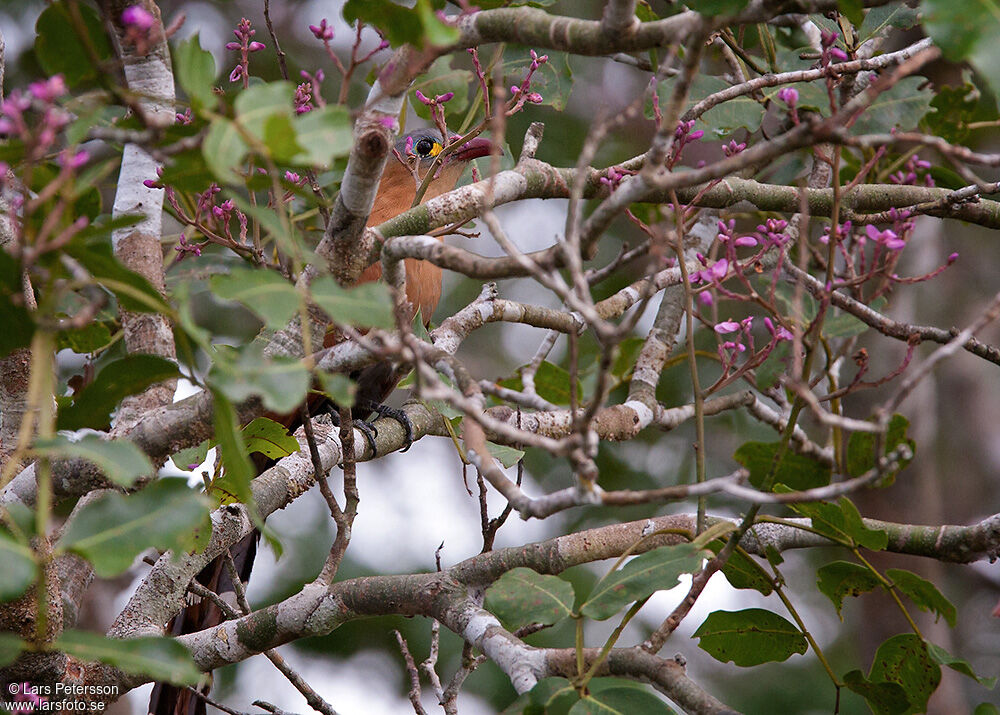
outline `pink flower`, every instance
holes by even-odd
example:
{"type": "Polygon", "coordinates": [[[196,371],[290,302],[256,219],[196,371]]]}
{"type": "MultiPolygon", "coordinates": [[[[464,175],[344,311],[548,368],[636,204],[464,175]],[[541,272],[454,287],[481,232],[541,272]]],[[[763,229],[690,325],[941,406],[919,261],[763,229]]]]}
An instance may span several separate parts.
{"type": "Polygon", "coordinates": [[[334,38],[334,30],[332,26],[328,24],[326,18],[322,18],[318,26],[316,25],[309,25],[310,30],[317,39],[327,42],[334,38]]]}
{"type": "Polygon", "coordinates": [[[735,321],[730,320],[728,321],[724,321],[715,325],[713,329],[717,334],[726,334],[734,332],[740,329],[740,323],[735,321]]]}
{"type": "Polygon", "coordinates": [[[81,167],[86,164],[90,157],[89,153],[83,150],[78,151],[74,154],[67,149],[59,154],[58,161],[61,166],[71,169],[76,169],[81,167]]]}
{"type": "Polygon", "coordinates": [[[47,80],[35,82],[29,84],[29,93],[37,100],[50,103],[67,92],[67,88],[62,74],[57,74],[47,80]]]}
{"type": "Polygon", "coordinates": [[[122,24],[127,27],[131,27],[146,32],[155,24],[155,17],[149,12],[139,5],[134,5],[127,8],[122,12],[121,19],[122,24]]]}
{"type": "Polygon", "coordinates": [[[777,92],[777,98],[786,104],[790,109],[795,108],[799,99],[799,94],[796,89],[789,87],[785,87],[777,92]]]}
{"type": "Polygon", "coordinates": [[[898,236],[895,231],[888,229],[879,232],[874,225],[870,224],[866,226],[866,233],[869,238],[885,246],[886,249],[893,251],[900,250],[906,246],[905,241],[898,236]]]}
{"type": "Polygon", "coordinates": [[[723,150],[724,156],[729,157],[738,154],[747,148],[747,144],[744,142],[737,143],[735,140],[731,140],[728,144],[723,145],[723,150]]]}
{"type": "Polygon", "coordinates": [[[302,114],[311,111],[313,108],[311,101],[311,83],[301,83],[296,89],[293,101],[296,114],[302,114]]]}
{"type": "Polygon", "coordinates": [[[726,276],[729,267],[729,263],[727,259],[723,258],[715,262],[708,270],[710,277],[714,280],[720,280],[726,276]]]}

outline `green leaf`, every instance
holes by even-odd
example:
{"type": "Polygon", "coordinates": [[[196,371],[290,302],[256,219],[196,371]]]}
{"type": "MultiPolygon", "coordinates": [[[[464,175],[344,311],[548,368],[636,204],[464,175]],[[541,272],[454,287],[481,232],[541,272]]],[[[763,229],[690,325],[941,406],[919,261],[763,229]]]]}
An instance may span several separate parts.
{"type": "Polygon", "coordinates": [[[252,343],[240,349],[219,345],[208,379],[209,383],[232,401],[239,403],[253,396],[261,397],[266,407],[280,414],[286,414],[296,409],[304,399],[309,387],[309,372],[299,359],[282,356],[265,356],[261,345],[252,343]]]}
{"type": "Polygon", "coordinates": [[[298,143],[303,149],[290,158],[291,161],[319,167],[329,166],[335,158],[348,156],[353,144],[353,131],[351,119],[348,108],[338,105],[328,105],[297,116],[293,121],[293,127],[298,143]]]}
{"type": "Polygon", "coordinates": [[[1000,709],[996,704],[984,702],[977,705],[973,711],[973,715],[1000,715],[1000,709]]]}
{"type": "Polygon", "coordinates": [[[353,380],[342,374],[319,371],[317,377],[323,393],[339,407],[351,407],[355,404],[357,385],[353,380]]]}
{"type": "Polygon", "coordinates": [[[506,468],[513,467],[525,455],[524,451],[506,445],[502,445],[491,442],[487,442],[487,448],[490,454],[502,464],[506,468]]]}
{"type": "MultiPolygon", "coordinates": [[[[200,146],[179,153],[169,157],[159,180],[164,185],[173,187],[181,191],[196,193],[204,191],[215,176],[214,172],[210,170],[208,162],[200,146]]],[[[212,124],[211,132],[218,123],[223,123],[229,120],[217,119],[212,124]]],[[[232,164],[238,163],[239,157],[232,164]]]]}
{"type": "Polygon", "coordinates": [[[251,487],[251,481],[255,475],[255,471],[247,455],[246,447],[234,407],[222,392],[213,389],[214,406],[213,421],[219,448],[219,454],[224,470],[222,476],[213,481],[211,488],[212,493],[221,494],[223,502],[241,502],[248,506],[251,516],[257,521],[261,521],[254,502],[251,487]]]}
{"type": "Polygon", "coordinates": [[[14,635],[9,633],[0,633],[0,667],[4,667],[15,661],[26,645],[21,639],[14,635]]]}
{"type": "Polygon", "coordinates": [[[622,687],[613,687],[590,693],[582,698],[570,708],[569,715],[634,715],[657,714],[672,715],[675,711],[653,694],[641,688],[626,686],[622,687]]]}
{"type": "MultiPolygon", "coordinates": [[[[3,328],[0,332],[0,357],[4,357],[17,349],[26,347],[30,345],[35,328],[34,322],[30,312],[23,305],[13,303],[8,296],[0,295],[0,312],[3,316],[3,328]]],[[[0,250],[0,254],[5,252],[0,250]]]]}
{"type": "MultiPolygon", "coordinates": [[[[531,91],[539,93],[542,97],[542,104],[560,112],[565,110],[573,85],[573,74],[567,53],[550,50],[546,52],[549,59],[537,68],[531,79],[531,91]]],[[[519,85],[528,71],[533,61],[524,49],[524,54],[517,59],[505,60],[502,66],[506,85],[519,85]]],[[[508,150],[505,156],[512,156],[508,150]]]]}
{"type": "Polygon", "coordinates": [[[943,86],[938,88],[930,105],[935,111],[927,113],[922,121],[922,128],[952,143],[958,143],[964,140],[969,132],[966,126],[973,119],[980,104],[981,94],[972,82],[966,82],[959,86],[943,86]]]}
{"type": "Polygon", "coordinates": [[[91,353],[109,343],[111,339],[111,333],[108,323],[101,321],[95,321],[79,328],[73,328],[60,331],[57,336],[57,350],[69,349],[78,354],[84,354],[91,353]]]}
{"type": "Polygon", "coordinates": [[[392,298],[387,285],[381,282],[373,282],[350,288],[342,288],[331,277],[320,277],[311,284],[312,299],[337,323],[353,325],[359,327],[392,330],[395,326],[392,298]]]}
{"type": "MultiPolygon", "coordinates": [[[[481,0],[475,4],[481,9],[494,9],[504,7],[517,7],[526,6],[538,8],[548,7],[554,4],[557,0],[481,0]]],[[[640,0],[641,4],[646,0],[640,0]]]]}
{"type": "Polygon", "coordinates": [[[233,192],[228,195],[241,211],[258,222],[261,226],[278,245],[280,249],[297,256],[306,263],[319,263],[321,260],[299,240],[294,224],[284,223],[274,208],[264,205],[253,205],[237,193],[233,192]]]}
{"type": "MultiPolygon", "coordinates": [[[[4,530],[0,530],[0,573],[4,574],[0,582],[0,602],[9,601],[20,597],[35,581],[38,575],[38,571],[32,550],[27,546],[20,543],[4,530]]],[[[2,661],[2,643],[0,643],[0,661],[2,661]]],[[[0,667],[5,663],[0,662],[0,667]]]]}
{"type": "Polygon", "coordinates": [[[496,615],[505,623],[520,625],[539,623],[547,625],[555,624],[572,613],[574,594],[572,584],[555,576],[539,574],[529,568],[519,567],[507,572],[487,589],[485,600],[485,608],[496,615]]]}
{"type": "Polygon", "coordinates": [[[713,17],[721,15],[730,16],[738,13],[747,5],[747,0],[700,0],[694,7],[698,13],[706,17],[713,17]]]}
{"type": "Polygon", "coordinates": [[[871,570],[861,565],[844,561],[836,561],[818,568],[818,589],[832,601],[836,609],[838,616],[843,622],[842,610],[844,597],[850,596],[855,597],[864,592],[872,591],[880,586],[881,582],[871,570]]]}
{"type": "MultiPolygon", "coordinates": [[[[465,111],[468,106],[469,87],[475,78],[474,74],[466,69],[459,69],[450,67],[450,56],[445,56],[437,59],[418,79],[412,86],[412,90],[419,90],[426,96],[430,98],[452,92],[455,96],[443,106],[447,115],[456,115],[465,111]]],[[[430,107],[415,99],[410,102],[416,114],[426,121],[431,121],[430,107]]]]}
{"type": "Polygon", "coordinates": [[[234,105],[237,120],[244,129],[257,138],[263,140],[267,123],[274,115],[293,117],[295,86],[289,81],[276,81],[267,83],[256,84],[244,90],[237,95],[234,105]]]}
{"type": "MultiPolygon", "coordinates": [[[[753,589],[766,596],[770,594],[773,590],[772,582],[751,557],[737,548],[722,567],[723,574],[732,587],[739,589],[753,589]]],[[[714,541],[710,547],[717,553],[723,546],[723,541],[714,541]]]]}
{"type": "Polygon", "coordinates": [[[782,341],[774,348],[764,361],[755,371],[758,389],[765,390],[777,384],[780,377],[786,372],[791,351],[791,341],[782,341]]]}
{"type": "Polygon", "coordinates": [[[850,23],[856,27],[862,24],[864,17],[864,3],[860,0],[838,0],[837,5],[838,10],[850,23]]]}
{"type": "Polygon", "coordinates": [[[937,588],[933,583],[909,571],[901,569],[889,569],[886,573],[887,577],[892,580],[896,588],[907,596],[923,611],[929,611],[935,613],[937,617],[943,616],[950,627],[954,628],[956,624],[956,608],[937,588]]]}
{"type": "Polygon", "coordinates": [[[442,22],[439,18],[428,0],[417,0],[416,8],[423,30],[423,39],[432,46],[445,47],[458,41],[460,37],[460,32],[456,28],[442,22]]]}
{"type": "MultiPolygon", "coordinates": [[[[535,385],[537,394],[544,399],[555,404],[566,405],[570,404],[570,385],[569,372],[563,368],[544,360],[540,365],[535,375],[535,385]]],[[[521,377],[524,366],[517,369],[516,376],[498,381],[501,386],[520,391],[524,389],[521,377]]],[[[578,380],[576,384],[576,393],[578,401],[583,397],[582,383],[578,380]]]]}
{"type": "Polygon", "coordinates": [[[925,642],[914,634],[900,634],[887,639],[878,649],[869,676],[871,682],[893,682],[899,684],[906,694],[909,704],[906,713],[922,713],[926,711],[927,702],[941,680],[940,666],[931,658],[925,642]]]}
{"type": "Polygon", "coordinates": [[[269,115],[264,123],[261,139],[269,155],[275,160],[281,162],[291,162],[299,155],[306,151],[297,139],[292,117],[284,113],[269,115]]]}
{"type": "Polygon", "coordinates": [[[802,515],[810,518],[814,529],[840,542],[853,546],[861,546],[873,550],[882,550],[887,546],[888,536],[884,530],[877,530],[866,527],[856,507],[846,497],[842,497],[836,505],[824,502],[795,504],[790,507],[802,515]]]}
{"type": "MultiPolygon", "coordinates": [[[[698,117],[698,127],[717,138],[730,135],[737,129],[745,129],[752,133],[758,131],[765,114],[764,105],[750,96],[741,96],[716,105],[698,117]]],[[[693,81],[688,94],[688,101],[684,111],[688,110],[707,97],[729,87],[728,83],[718,77],[706,74],[699,74],[693,81]]],[[[657,82],[656,91],[661,107],[666,107],[674,91],[676,79],[668,79],[657,82]]],[[[653,118],[652,102],[648,101],[645,108],[646,116],[653,118]]],[[[700,4],[697,9],[701,11],[700,4]]]]}
{"type": "Polygon", "coordinates": [[[348,0],[343,6],[343,15],[349,26],[359,21],[379,28],[393,46],[407,44],[420,45],[422,41],[422,28],[414,10],[397,5],[389,0],[348,0]]]}
{"type": "MultiPolygon", "coordinates": [[[[875,467],[876,458],[882,456],[875,453],[878,442],[877,435],[867,432],[856,431],[852,433],[849,439],[847,453],[847,473],[852,477],[858,477],[875,467]]],[[[905,417],[899,414],[895,414],[890,418],[885,439],[885,452],[890,452],[904,442],[909,446],[911,453],[915,453],[916,445],[913,440],[907,438],[907,431],[910,423],[905,417]]],[[[897,474],[912,460],[904,460],[898,468],[886,473],[879,483],[880,487],[891,485],[897,474]]]]}
{"type": "Polygon", "coordinates": [[[207,166],[219,181],[226,184],[237,184],[241,181],[235,171],[242,163],[249,150],[248,146],[241,136],[236,124],[231,120],[219,117],[213,120],[202,144],[202,155],[207,166]]]}
{"type": "Polygon", "coordinates": [[[833,313],[825,321],[823,327],[823,334],[829,338],[841,338],[852,337],[863,334],[869,329],[868,325],[853,315],[835,309],[833,313]]]}
{"type": "Polygon", "coordinates": [[[955,62],[966,60],[987,79],[995,94],[1000,94],[1000,43],[996,42],[1000,34],[1000,6],[996,0],[926,0],[920,7],[923,17],[923,29],[942,50],[946,58],[955,62]]]}
{"type": "Polygon", "coordinates": [[[205,440],[193,447],[178,451],[171,458],[177,468],[181,470],[195,469],[206,461],[208,451],[214,444],[214,440],[205,440]]]}
{"type": "Polygon", "coordinates": [[[763,663],[784,661],[793,654],[804,654],[808,646],[805,636],[791,623],[782,617],[769,611],[754,608],[735,612],[717,611],[711,613],[692,636],[699,638],[700,647],[721,662],[732,661],[735,665],[745,667],[759,665],[763,663]]]}
{"type": "Polygon", "coordinates": [[[925,87],[927,81],[921,77],[906,77],[888,90],[881,93],[865,112],[858,118],[851,131],[855,134],[886,133],[894,129],[906,131],[916,127],[921,118],[929,111],[934,93],[925,87]]]}
{"type": "Polygon", "coordinates": [[[50,645],[51,650],[65,652],[87,662],[99,661],[114,666],[129,674],[149,676],[153,680],[169,682],[178,685],[196,685],[201,677],[189,651],[174,638],[157,636],[142,637],[125,640],[111,639],[99,634],[81,631],[69,630],[64,632],[50,645]]]}
{"type": "Polygon", "coordinates": [[[179,43],[172,54],[175,64],[177,81],[187,94],[195,111],[205,108],[210,110],[217,102],[213,89],[217,71],[213,55],[201,47],[199,34],[196,33],[188,39],[179,43]]]}
{"type": "Polygon", "coordinates": [[[626,605],[646,598],[657,591],[670,589],[677,585],[681,574],[698,572],[704,558],[711,558],[711,553],[700,550],[689,542],[659,547],[632,559],[619,570],[610,572],[597,583],[580,610],[583,615],[598,620],[604,620],[614,615],[626,605]]]}
{"type": "MultiPolygon", "coordinates": [[[[816,300],[807,292],[797,295],[795,289],[788,284],[782,282],[777,285],[774,291],[775,297],[780,304],[782,312],[792,320],[805,324],[813,321],[818,313],[818,306],[816,300]]],[[[762,278],[758,282],[759,290],[764,291],[770,290],[769,283],[762,278]]]]}
{"type": "MultiPolygon", "coordinates": [[[[786,449],[778,466],[772,484],[783,484],[796,491],[828,485],[831,479],[831,468],[810,457],[792,452],[786,449]]],[[[746,442],[738,448],[734,454],[734,460],[746,467],[750,472],[750,483],[758,489],[762,488],[766,478],[772,467],[775,456],[781,447],[781,443],[746,442]]]]}
{"type": "Polygon", "coordinates": [[[164,478],[133,494],[105,493],[80,509],[57,543],[58,550],[74,552],[91,562],[97,575],[103,578],[110,578],[126,571],[141,552],[148,548],[186,552],[205,548],[211,535],[209,502],[203,495],[191,490],[183,478],[164,478]]]}
{"type": "Polygon", "coordinates": [[[555,677],[551,677],[540,680],[529,692],[523,694],[503,711],[502,715],[566,715],[569,711],[570,707],[579,700],[579,695],[567,679],[555,677]]]}
{"type": "Polygon", "coordinates": [[[138,394],[152,385],[181,375],[174,361],[157,356],[145,354],[132,354],[107,364],[92,382],[76,395],[72,404],[58,409],[57,428],[61,430],[75,430],[83,428],[104,429],[109,426],[111,415],[125,397],[138,394]]]}
{"type": "MultiPolygon", "coordinates": [[[[35,26],[35,56],[47,75],[62,74],[69,86],[73,87],[86,80],[95,80],[105,70],[95,65],[77,31],[77,26],[68,2],[61,0],[53,3],[40,13],[35,26]]],[[[112,54],[105,30],[97,13],[88,5],[75,3],[88,43],[96,54],[96,59],[100,62],[111,59],[112,54]]]]}
{"type": "Polygon", "coordinates": [[[243,428],[242,432],[248,453],[261,453],[273,460],[279,459],[299,451],[299,443],[293,436],[289,434],[285,426],[266,417],[259,417],[243,428]]]}
{"type": "Polygon", "coordinates": [[[859,41],[862,43],[883,32],[888,32],[888,28],[909,29],[917,23],[919,15],[916,9],[908,7],[904,4],[889,4],[869,9],[859,30],[859,41]]]}
{"type": "Polygon", "coordinates": [[[876,715],[898,715],[907,711],[909,703],[905,690],[896,682],[872,682],[865,678],[861,671],[855,670],[845,674],[844,681],[850,690],[864,697],[869,706],[876,715]]]}
{"type": "MultiPolygon", "coordinates": [[[[765,113],[765,107],[750,95],[744,95],[716,105],[698,118],[699,125],[705,125],[707,131],[717,137],[728,136],[741,127],[752,133],[759,129],[765,113]]],[[[696,78],[689,103],[689,108],[709,96],[731,86],[719,77],[708,75],[702,75],[696,78]]]]}
{"type": "Polygon", "coordinates": [[[152,474],[155,470],[148,457],[133,443],[126,440],[106,441],[91,433],[76,441],[71,441],[62,435],[49,439],[37,440],[32,451],[50,458],[83,459],[97,466],[114,483],[127,487],[132,485],[140,476],[152,474]]]}
{"type": "Polygon", "coordinates": [[[990,689],[994,688],[998,680],[996,677],[990,678],[985,678],[976,674],[972,667],[967,661],[952,655],[942,647],[930,642],[926,642],[928,653],[933,660],[940,665],[946,666],[977,681],[981,685],[990,689]]]}
{"type": "Polygon", "coordinates": [[[344,19],[350,24],[358,21],[378,27],[394,47],[408,43],[422,48],[425,43],[438,46],[446,46],[458,41],[459,35],[457,30],[441,22],[435,14],[428,0],[417,0],[416,6],[412,8],[403,7],[388,0],[349,0],[344,4],[343,13],[344,19]]]}
{"type": "Polygon", "coordinates": [[[243,268],[235,268],[228,274],[219,274],[212,276],[210,283],[214,293],[224,299],[239,302],[259,316],[269,329],[278,329],[286,325],[298,310],[301,304],[301,297],[291,283],[275,271],[243,268]]]}
{"type": "MultiPolygon", "coordinates": [[[[170,313],[170,307],[156,289],[142,276],[126,268],[113,254],[110,241],[99,238],[99,234],[109,232],[113,226],[93,226],[94,232],[86,236],[94,236],[94,240],[80,240],[85,236],[84,231],[62,249],[81,263],[95,279],[116,295],[121,307],[130,311],[147,313],[152,312],[170,313]]],[[[125,224],[135,224],[137,217],[128,216],[126,221],[115,222],[114,226],[125,224]]]]}

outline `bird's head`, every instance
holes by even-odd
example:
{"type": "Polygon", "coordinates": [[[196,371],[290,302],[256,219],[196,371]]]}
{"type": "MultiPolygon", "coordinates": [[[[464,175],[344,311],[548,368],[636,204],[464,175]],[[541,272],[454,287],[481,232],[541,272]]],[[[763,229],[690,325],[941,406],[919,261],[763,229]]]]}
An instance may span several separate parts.
{"type": "MultiPolygon", "coordinates": [[[[370,216],[369,225],[377,225],[410,208],[415,198],[417,187],[434,165],[436,160],[446,149],[441,133],[433,129],[419,129],[404,136],[395,143],[393,152],[383,172],[374,206],[370,216]]],[[[494,146],[488,139],[477,137],[447,152],[434,170],[434,177],[421,200],[425,201],[452,190],[470,160],[486,156],[492,152],[494,146]]],[[[449,142],[453,144],[461,138],[457,135],[451,135],[449,142]]]]}
{"type": "MultiPolygon", "coordinates": [[[[435,129],[420,129],[401,137],[395,144],[395,154],[409,169],[414,170],[422,178],[446,147],[441,134],[435,129]]],[[[443,183],[453,185],[468,161],[485,156],[491,153],[493,146],[489,140],[477,136],[445,154],[439,163],[440,173],[455,177],[452,181],[443,183]]],[[[448,144],[453,144],[460,139],[460,135],[454,134],[448,138],[448,144]]]]}

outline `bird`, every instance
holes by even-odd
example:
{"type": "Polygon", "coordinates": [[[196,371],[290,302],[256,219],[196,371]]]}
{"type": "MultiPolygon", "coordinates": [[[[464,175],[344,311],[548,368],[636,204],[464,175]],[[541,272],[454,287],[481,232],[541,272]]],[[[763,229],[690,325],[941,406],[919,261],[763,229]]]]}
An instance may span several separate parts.
{"type": "MultiPolygon", "coordinates": [[[[471,160],[489,155],[493,150],[493,143],[486,139],[477,137],[468,140],[443,156],[435,167],[435,160],[444,152],[443,135],[433,129],[422,129],[400,138],[396,143],[381,177],[368,226],[378,226],[413,206],[419,186],[430,171],[435,173],[420,201],[426,201],[452,190],[471,160]]],[[[403,412],[386,407],[383,402],[395,388],[399,378],[391,362],[382,361],[351,375],[357,385],[355,404],[362,410],[393,418],[402,423],[406,432],[407,445],[412,439],[412,427],[403,412]]],[[[412,319],[418,310],[426,327],[440,299],[442,286],[442,268],[430,262],[416,259],[405,259],[405,294],[411,310],[408,318],[412,319]]],[[[360,275],[359,284],[379,280],[382,275],[381,263],[375,262],[360,275]]],[[[455,145],[462,138],[453,134],[448,139],[449,145],[455,145]]],[[[374,453],[375,449],[371,435],[361,426],[374,453]]],[[[327,338],[337,340],[333,333],[328,333],[327,338]]],[[[323,347],[330,347],[332,342],[325,342],[323,347]]]]}
{"type": "MultiPolygon", "coordinates": [[[[420,202],[426,201],[452,190],[471,160],[489,155],[493,150],[493,143],[478,136],[451,148],[462,138],[453,134],[446,137],[435,129],[417,129],[396,141],[382,174],[367,227],[377,226],[411,208],[415,201],[418,188],[430,171],[435,172],[420,202]]],[[[369,366],[351,375],[356,382],[356,415],[363,420],[373,414],[391,417],[404,424],[408,443],[412,438],[412,427],[402,411],[386,407],[383,403],[398,383],[396,367],[390,362],[384,361],[369,366]]],[[[434,264],[416,259],[405,259],[405,292],[411,311],[411,320],[418,311],[427,325],[442,295],[442,269],[434,264]]],[[[151,693],[148,711],[151,715],[205,715],[205,701],[190,691],[158,682],[151,693]]],[[[216,626],[224,620],[224,615],[218,606],[206,598],[187,607],[168,624],[167,631],[173,635],[192,633],[216,626]]],[[[196,577],[197,582],[216,593],[231,605],[235,603],[235,588],[224,560],[220,557],[207,565],[196,577]]],[[[259,534],[255,531],[229,549],[241,582],[249,581],[259,534]]],[[[358,284],[381,280],[381,265],[375,262],[361,274],[358,284]]],[[[279,420],[292,432],[297,426],[297,411],[279,420]]],[[[341,339],[338,332],[330,330],[323,346],[328,347],[341,339]]],[[[258,473],[270,465],[262,460],[255,460],[258,473]]],[[[374,453],[374,442],[371,432],[366,433],[374,453]]]]}

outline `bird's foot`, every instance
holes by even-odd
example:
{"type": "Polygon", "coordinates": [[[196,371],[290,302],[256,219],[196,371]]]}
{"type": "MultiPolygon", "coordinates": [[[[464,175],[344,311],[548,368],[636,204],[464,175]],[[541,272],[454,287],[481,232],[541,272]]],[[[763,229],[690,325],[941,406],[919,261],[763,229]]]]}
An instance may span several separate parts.
{"type": "MultiPolygon", "coordinates": [[[[377,456],[377,448],[376,439],[379,431],[371,424],[364,420],[356,418],[352,420],[353,426],[357,429],[364,435],[366,442],[371,450],[373,457],[377,456]]],[[[328,411],[334,425],[338,427],[341,425],[339,412],[335,410],[328,411]]]]}
{"type": "Polygon", "coordinates": [[[404,431],[405,446],[401,451],[405,453],[412,445],[414,438],[414,426],[404,410],[366,400],[363,400],[358,403],[358,408],[366,410],[381,417],[390,418],[396,421],[403,427],[404,431]]]}

